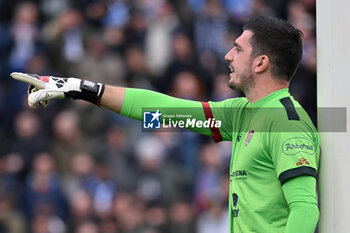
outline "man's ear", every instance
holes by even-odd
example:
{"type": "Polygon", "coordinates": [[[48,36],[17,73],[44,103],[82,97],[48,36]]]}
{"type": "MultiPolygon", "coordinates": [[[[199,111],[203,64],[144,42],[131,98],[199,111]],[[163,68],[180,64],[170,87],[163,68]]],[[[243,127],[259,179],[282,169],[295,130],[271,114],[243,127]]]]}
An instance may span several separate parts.
{"type": "Polygon", "coordinates": [[[257,74],[258,73],[264,72],[269,69],[270,65],[270,62],[268,56],[264,55],[259,55],[261,56],[256,57],[254,63],[254,70],[257,74]]]}

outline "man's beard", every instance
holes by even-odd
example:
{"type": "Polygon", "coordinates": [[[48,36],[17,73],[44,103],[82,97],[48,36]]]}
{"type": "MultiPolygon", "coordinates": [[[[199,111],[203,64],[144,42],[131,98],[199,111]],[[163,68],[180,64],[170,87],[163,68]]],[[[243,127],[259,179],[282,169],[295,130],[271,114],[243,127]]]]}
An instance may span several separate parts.
{"type": "Polygon", "coordinates": [[[228,81],[228,85],[231,89],[242,92],[246,94],[250,90],[255,87],[255,83],[254,78],[252,72],[246,72],[246,74],[242,76],[239,77],[239,83],[230,82],[232,81],[230,80],[228,81]]]}

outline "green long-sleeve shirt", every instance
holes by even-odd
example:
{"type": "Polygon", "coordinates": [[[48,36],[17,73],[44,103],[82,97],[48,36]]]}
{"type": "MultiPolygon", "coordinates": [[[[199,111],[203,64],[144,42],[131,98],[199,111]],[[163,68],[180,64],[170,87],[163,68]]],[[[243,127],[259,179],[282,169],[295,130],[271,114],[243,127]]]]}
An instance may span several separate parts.
{"type": "Polygon", "coordinates": [[[152,109],[165,115],[183,114],[202,121],[211,118],[221,122],[220,127],[203,128],[195,127],[190,127],[190,129],[202,134],[213,136],[215,141],[227,140],[232,142],[232,154],[230,168],[230,195],[229,200],[230,222],[230,233],[296,233],[313,233],[319,216],[316,194],[316,181],[319,159],[319,139],[318,134],[307,114],[293,97],[289,95],[288,89],[281,89],[252,104],[245,98],[230,99],[220,102],[212,102],[204,103],[176,98],[155,92],[137,89],[127,89],[122,109],[121,114],[135,119],[142,120],[144,109],[152,109]]]}

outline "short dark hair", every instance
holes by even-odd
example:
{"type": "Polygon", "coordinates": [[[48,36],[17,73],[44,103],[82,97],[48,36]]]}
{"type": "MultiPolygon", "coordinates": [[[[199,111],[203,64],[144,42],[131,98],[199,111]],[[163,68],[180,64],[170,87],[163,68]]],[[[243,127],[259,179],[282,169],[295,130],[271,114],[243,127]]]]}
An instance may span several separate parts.
{"type": "Polygon", "coordinates": [[[302,57],[302,32],[283,20],[271,17],[259,16],[249,20],[242,29],[252,31],[253,35],[250,41],[252,48],[252,58],[261,55],[267,55],[269,58],[271,66],[271,71],[273,75],[280,79],[287,79],[288,82],[294,75],[302,57]]]}

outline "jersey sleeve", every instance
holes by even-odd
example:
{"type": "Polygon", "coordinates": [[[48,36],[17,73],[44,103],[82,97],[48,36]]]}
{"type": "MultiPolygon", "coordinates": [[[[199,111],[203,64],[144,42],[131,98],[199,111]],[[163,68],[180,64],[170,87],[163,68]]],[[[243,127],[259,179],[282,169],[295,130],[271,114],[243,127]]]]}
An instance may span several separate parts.
{"type": "Polygon", "coordinates": [[[309,175],[317,178],[317,174],[319,157],[319,141],[318,134],[314,129],[304,122],[296,120],[289,120],[287,121],[276,121],[272,123],[268,139],[269,153],[274,164],[277,176],[282,184],[291,178],[303,175],[309,175]]]}
{"type": "MultiPolygon", "coordinates": [[[[142,121],[144,116],[144,111],[159,111],[161,114],[160,118],[164,117],[164,119],[167,123],[171,120],[175,122],[180,120],[184,121],[188,119],[190,123],[195,121],[192,120],[199,120],[203,122],[206,120],[205,113],[203,109],[203,104],[199,101],[195,101],[184,99],[177,98],[157,92],[148,90],[132,88],[126,88],[125,94],[124,101],[120,114],[126,117],[142,121]],[[165,117],[166,116],[172,116],[170,117],[165,117]]],[[[212,136],[212,132],[211,127],[198,127],[193,123],[183,127],[198,133],[209,136],[212,136]]]]}
{"type": "MultiPolygon", "coordinates": [[[[229,99],[219,102],[214,102],[210,101],[208,107],[212,113],[212,114],[216,121],[221,121],[221,126],[218,132],[220,134],[217,138],[221,140],[216,140],[215,136],[214,138],[215,141],[232,141],[232,136],[234,132],[239,130],[239,126],[241,123],[244,109],[248,103],[248,100],[245,98],[232,98],[234,99],[229,99]]],[[[204,108],[205,112],[207,110],[204,108]]],[[[209,117],[206,115],[207,119],[209,117]]]]}
{"type": "Polygon", "coordinates": [[[319,212],[317,204],[316,185],[316,181],[313,177],[309,176],[300,176],[289,180],[282,185],[283,192],[286,200],[288,204],[290,210],[288,220],[286,227],[285,233],[292,233],[296,232],[301,233],[314,233],[318,220],[319,216],[319,212]]]}

